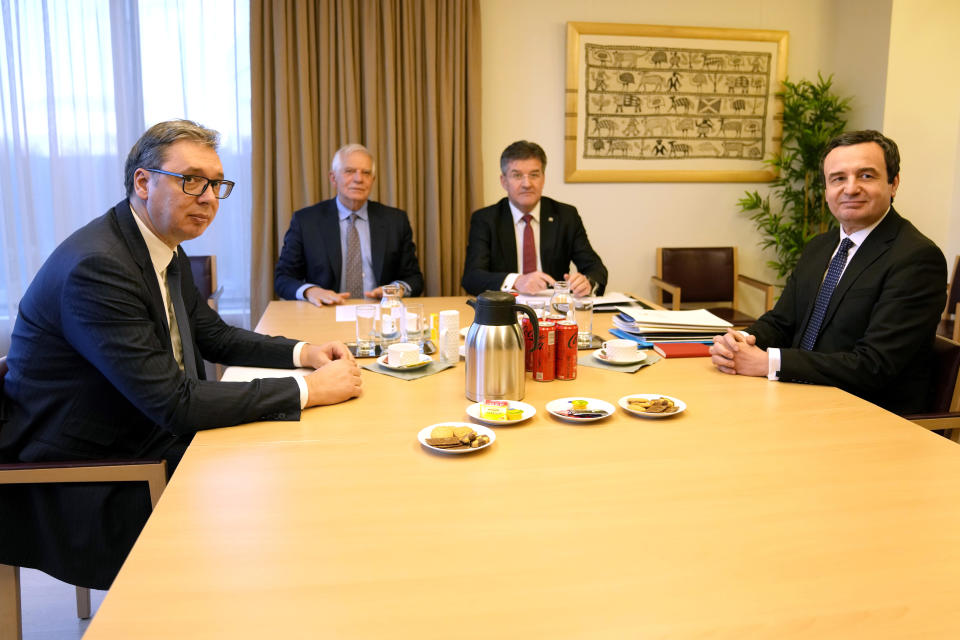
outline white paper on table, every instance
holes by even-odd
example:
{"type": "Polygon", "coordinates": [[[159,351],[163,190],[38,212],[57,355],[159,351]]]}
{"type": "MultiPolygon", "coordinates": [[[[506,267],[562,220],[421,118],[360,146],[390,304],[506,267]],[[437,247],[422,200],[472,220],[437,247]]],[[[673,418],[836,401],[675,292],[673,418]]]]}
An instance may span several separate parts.
{"type": "Polygon", "coordinates": [[[632,304],[636,303],[636,300],[620,292],[609,292],[602,296],[595,296],[593,299],[594,307],[601,305],[628,304],[632,304]]]}
{"type": "Polygon", "coordinates": [[[336,305],[336,322],[356,322],[356,305],[336,305]]]}
{"type": "Polygon", "coordinates": [[[618,307],[618,310],[633,318],[638,325],[655,326],[667,326],[674,325],[690,327],[726,328],[734,325],[718,317],[705,309],[683,310],[676,311],[670,310],[654,310],[631,307],[618,307]]]}
{"type": "Polygon", "coordinates": [[[285,369],[263,368],[238,366],[230,366],[225,371],[220,381],[228,382],[233,381],[245,382],[260,378],[271,378],[301,376],[311,373],[314,370],[309,368],[285,369]]]}

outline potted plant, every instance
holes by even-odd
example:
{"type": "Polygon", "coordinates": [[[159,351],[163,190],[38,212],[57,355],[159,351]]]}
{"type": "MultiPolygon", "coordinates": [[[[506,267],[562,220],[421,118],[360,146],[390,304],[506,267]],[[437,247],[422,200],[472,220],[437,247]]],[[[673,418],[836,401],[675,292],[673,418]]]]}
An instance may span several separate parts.
{"type": "Polygon", "coordinates": [[[795,83],[785,80],[780,95],[783,101],[782,138],[780,153],[765,161],[777,169],[778,176],[771,184],[771,192],[779,203],[771,204],[771,193],[764,198],[756,191],[748,192],[737,202],[742,212],[748,213],[763,237],[760,243],[763,248],[773,248],[776,258],[767,262],[768,266],[776,270],[780,280],[791,273],[804,247],[811,238],[836,225],[835,220],[825,205],[823,178],[820,169],[820,155],[828,141],[845,130],[847,122],[843,114],[849,110],[850,98],[840,98],[832,92],[832,75],[825,79],[820,73],[816,83],[804,80],[795,83]]]}

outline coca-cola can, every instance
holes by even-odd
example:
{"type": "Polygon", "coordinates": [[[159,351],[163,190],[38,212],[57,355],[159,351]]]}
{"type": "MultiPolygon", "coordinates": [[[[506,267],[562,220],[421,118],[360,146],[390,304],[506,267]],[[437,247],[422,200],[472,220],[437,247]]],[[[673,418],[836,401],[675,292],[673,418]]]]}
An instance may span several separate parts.
{"type": "Polygon", "coordinates": [[[525,348],[524,352],[525,358],[525,372],[533,372],[533,367],[534,355],[536,347],[534,340],[534,333],[532,325],[528,317],[524,314],[521,320],[522,331],[524,339],[525,348]]]}
{"type": "Polygon", "coordinates": [[[557,380],[575,380],[577,376],[577,370],[578,326],[576,322],[567,320],[557,323],[556,336],[556,357],[555,376],[557,380]]]}
{"type": "Polygon", "coordinates": [[[539,337],[533,360],[533,378],[537,381],[553,381],[555,377],[556,355],[556,323],[542,319],[539,323],[539,337]]]}

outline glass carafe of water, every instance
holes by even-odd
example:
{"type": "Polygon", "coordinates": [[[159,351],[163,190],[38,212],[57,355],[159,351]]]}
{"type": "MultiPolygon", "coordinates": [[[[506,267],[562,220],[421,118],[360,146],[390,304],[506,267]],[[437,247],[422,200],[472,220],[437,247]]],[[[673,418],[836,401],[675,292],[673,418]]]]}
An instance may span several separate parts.
{"type": "Polygon", "coordinates": [[[401,298],[401,285],[383,285],[383,294],[378,310],[379,327],[377,336],[380,344],[382,353],[386,353],[387,347],[391,344],[405,341],[406,315],[405,308],[401,298]]]}
{"type": "Polygon", "coordinates": [[[554,315],[563,315],[567,321],[575,321],[575,307],[573,294],[571,293],[568,282],[562,281],[556,281],[553,286],[554,292],[550,300],[550,313],[554,315]]]}

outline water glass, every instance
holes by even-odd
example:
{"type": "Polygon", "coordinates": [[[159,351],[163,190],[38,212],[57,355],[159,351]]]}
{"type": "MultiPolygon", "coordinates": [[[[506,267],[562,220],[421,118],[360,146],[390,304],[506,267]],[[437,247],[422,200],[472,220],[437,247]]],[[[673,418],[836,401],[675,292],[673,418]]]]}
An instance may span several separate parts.
{"type": "Polygon", "coordinates": [[[406,303],[406,324],[407,342],[418,345],[421,353],[423,352],[423,346],[429,329],[426,324],[423,306],[421,303],[406,303]]]}
{"type": "Polygon", "coordinates": [[[375,325],[375,321],[377,309],[377,305],[367,304],[356,305],[356,342],[357,346],[356,353],[356,357],[368,357],[376,355],[377,337],[375,325]]]}
{"type": "Polygon", "coordinates": [[[590,348],[593,339],[592,326],[593,310],[594,302],[593,298],[585,296],[574,300],[575,312],[575,316],[578,327],[578,348],[584,349],[590,348]]]}

